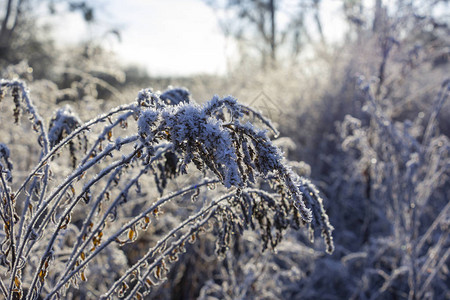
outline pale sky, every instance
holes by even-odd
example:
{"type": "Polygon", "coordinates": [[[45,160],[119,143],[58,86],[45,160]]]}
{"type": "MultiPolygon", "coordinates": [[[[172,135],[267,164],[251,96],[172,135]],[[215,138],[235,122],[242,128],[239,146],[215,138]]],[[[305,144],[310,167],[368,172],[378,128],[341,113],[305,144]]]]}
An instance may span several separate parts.
{"type": "MultiPolygon", "coordinates": [[[[222,74],[226,71],[227,58],[233,53],[233,42],[225,39],[218,24],[216,15],[213,9],[200,0],[97,0],[88,2],[95,5],[95,15],[100,25],[94,25],[89,28],[83,20],[80,14],[69,13],[49,19],[51,24],[55,24],[55,37],[62,43],[73,43],[91,38],[100,31],[108,28],[117,27],[120,31],[122,40],[121,44],[111,36],[105,39],[104,43],[106,47],[115,51],[120,56],[122,61],[135,64],[144,68],[152,75],[187,75],[197,73],[222,74]]],[[[341,1],[335,0],[323,0],[322,5],[322,18],[326,37],[332,41],[339,39],[342,35],[344,23],[339,17],[341,1]]]]}
{"type": "Polygon", "coordinates": [[[169,75],[174,74],[181,75],[204,72],[213,73],[225,73],[225,39],[220,30],[214,13],[210,7],[198,0],[167,0],[163,1],[151,0],[127,0],[126,9],[122,8],[125,1],[113,0],[111,4],[111,10],[118,22],[123,24],[122,34],[123,42],[117,45],[116,52],[131,62],[142,62],[147,68],[150,73],[169,75]]]}

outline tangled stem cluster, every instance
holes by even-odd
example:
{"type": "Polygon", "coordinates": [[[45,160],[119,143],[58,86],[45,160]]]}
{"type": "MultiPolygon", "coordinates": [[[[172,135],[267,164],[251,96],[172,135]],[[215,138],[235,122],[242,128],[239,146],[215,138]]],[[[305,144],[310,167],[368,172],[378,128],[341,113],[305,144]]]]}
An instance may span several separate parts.
{"type": "Polygon", "coordinates": [[[110,251],[119,251],[123,245],[138,241],[138,235],[163,218],[160,213],[170,202],[181,201],[189,194],[194,202],[216,185],[223,186],[210,195],[179,223],[165,233],[156,244],[147,245],[148,251],[131,266],[124,260],[114,276],[103,278],[101,292],[104,299],[119,297],[140,299],[166,278],[172,264],[186,249],[186,242],[195,242],[198,234],[215,224],[217,255],[223,255],[232,243],[234,235],[250,229],[259,231],[264,248],[274,248],[281,239],[283,231],[289,227],[298,228],[305,224],[312,231],[315,226],[319,227],[327,245],[327,252],[333,252],[332,229],[318,192],[312,183],[292,172],[281,152],[270,140],[268,130],[276,131],[268,120],[250,108],[240,104],[232,97],[220,98],[216,96],[203,105],[196,104],[186,89],[171,89],[160,95],[148,89],[142,90],[134,102],[120,106],[85,123],[68,107],[57,110],[47,129],[31,100],[30,95],[23,81],[5,81],[1,81],[1,98],[11,94],[14,104],[14,116],[17,123],[23,110],[29,114],[33,129],[37,132],[40,151],[38,163],[21,182],[14,183],[12,165],[14,155],[5,144],[0,144],[1,207],[0,212],[2,227],[0,293],[7,299],[59,299],[86,281],[92,266],[108,259],[110,251]],[[197,174],[197,179],[187,185],[168,192],[170,181],[186,174],[197,174]],[[70,153],[70,171],[67,176],[58,176],[58,165],[64,163],[62,153],[67,147],[70,153]],[[159,191],[160,197],[155,197],[151,189],[159,191]],[[268,129],[260,129],[254,124],[260,124],[268,129]]]}

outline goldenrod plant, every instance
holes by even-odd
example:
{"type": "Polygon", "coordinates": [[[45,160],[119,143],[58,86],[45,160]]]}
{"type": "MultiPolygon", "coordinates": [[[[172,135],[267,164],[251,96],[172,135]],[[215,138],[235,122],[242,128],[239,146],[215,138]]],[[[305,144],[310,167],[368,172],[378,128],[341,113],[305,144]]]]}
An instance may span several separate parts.
{"type": "MultiPolygon", "coordinates": [[[[17,182],[13,167],[13,154],[5,143],[0,145],[1,240],[1,260],[0,292],[5,299],[63,299],[83,284],[85,297],[107,299],[141,299],[166,280],[172,266],[187,250],[187,243],[196,241],[200,232],[212,232],[216,237],[216,254],[224,258],[234,239],[248,229],[258,231],[263,249],[276,247],[287,228],[307,228],[313,238],[315,229],[319,229],[325,241],[326,253],[334,250],[331,226],[318,190],[310,181],[294,173],[278,147],[268,137],[279,135],[272,124],[259,113],[230,96],[222,98],[216,96],[202,105],[196,104],[186,89],[171,89],[161,94],[148,89],[141,90],[134,102],[122,105],[85,122],[68,106],[58,109],[48,121],[40,117],[25,83],[19,80],[2,80],[1,85],[2,106],[7,107],[12,98],[14,123],[19,123],[27,115],[34,133],[26,137],[36,140],[39,150],[35,165],[17,182]],[[158,241],[145,243],[146,251],[130,264],[122,249],[132,243],[142,243],[139,236],[159,223],[164,224],[164,211],[171,203],[178,203],[185,211],[176,222],[169,222],[158,241]],[[97,282],[96,289],[85,282],[97,282]],[[185,178],[183,186],[179,178],[185,178]]],[[[7,124],[3,116],[2,127],[7,124]]]]}

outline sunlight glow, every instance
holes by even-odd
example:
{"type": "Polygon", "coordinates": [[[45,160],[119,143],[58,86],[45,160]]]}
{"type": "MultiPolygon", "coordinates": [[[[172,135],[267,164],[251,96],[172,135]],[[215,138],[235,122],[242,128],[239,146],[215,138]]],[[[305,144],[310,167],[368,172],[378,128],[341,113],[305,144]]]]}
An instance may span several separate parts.
{"type": "Polygon", "coordinates": [[[201,1],[195,0],[187,0],[147,1],[141,0],[127,1],[126,9],[122,7],[123,1],[115,0],[110,2],[117,21],[125,25],[121,28],[123,41],[115,47],[118,54],[128,61],[146,66],[150,74],[167,75],[185,75],[193,73],[225,73],[225,38],[221,35],[213,10],[201,1]]]}
{"type": "MultiPolygon", "coordinates": [[[[94,7],[96,23],[88,25],[79,13],[65,13],[53,16],[46,20],[53,25],[55,38],[60,45],[69,44],[74,45],[80,41],[97,40],[107,49],[116,53],[123,65],[131,64],[146,70],[150,75],[165,76],[184,76],[201,73],[216,74],[225,74],[227,70],[227,62],[231,62],[236,51],[236,46],[230,38],[225,37],[219,26],[218,17],[219,12],[215,12],[212,8],[200,0],[129,0],[125,2],[120,0],[98,0],[90,2],[94,7]],[[116,27],[120,33],[121,42],[105,33],[116,27]]],[[[328,42],[335,43],[342,41],[346,26],[340,7],[343,3],[333,0],[322,0],[321,5],[321,16],[325,37],[328,42]]],[[[311,20],[307,20],[308,26],[313,34],[317,34],[316,26],[311,20]]],[[[283,23],[283,13],[279,13],[279,21],[283,23]]]]}

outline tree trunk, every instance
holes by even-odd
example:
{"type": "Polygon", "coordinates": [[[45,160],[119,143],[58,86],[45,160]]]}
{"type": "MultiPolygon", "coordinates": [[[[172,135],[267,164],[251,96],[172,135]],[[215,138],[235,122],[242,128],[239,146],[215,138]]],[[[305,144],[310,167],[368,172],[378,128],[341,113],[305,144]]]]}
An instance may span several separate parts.
{"type": "Polygon", "coordinates": [[[1,23],[0,36],[0,59],[6,58],[9,52],[11,45],[11,41],[14,31],[16,28],[21,12],[21,7],[23,3],[23,0],[17,1],[14,9],[13,4],[14,0],[9,0],[5,3],[6,5],[5,14],[3,19],[1,23]],[[16,12],[13,14],[13,10],[16,12]]]}
{"type": "Polygon", "coordinates": [[[373,23],[372,31],[375,33],[379,31],[382,24],[381,24],[382,22],[383,14],[382,0],[376,0],[375,9],[375,13],[373,23]]]}
{"type": "Polygon", "coordinates": [[[271,56],[271,60],[272,66],[273,68],[276,64],[276,32],[275,7],[275,0],[270,0],[269,2],[269,6],[271,21],[271,33],[270,38],[271,56]]]}

